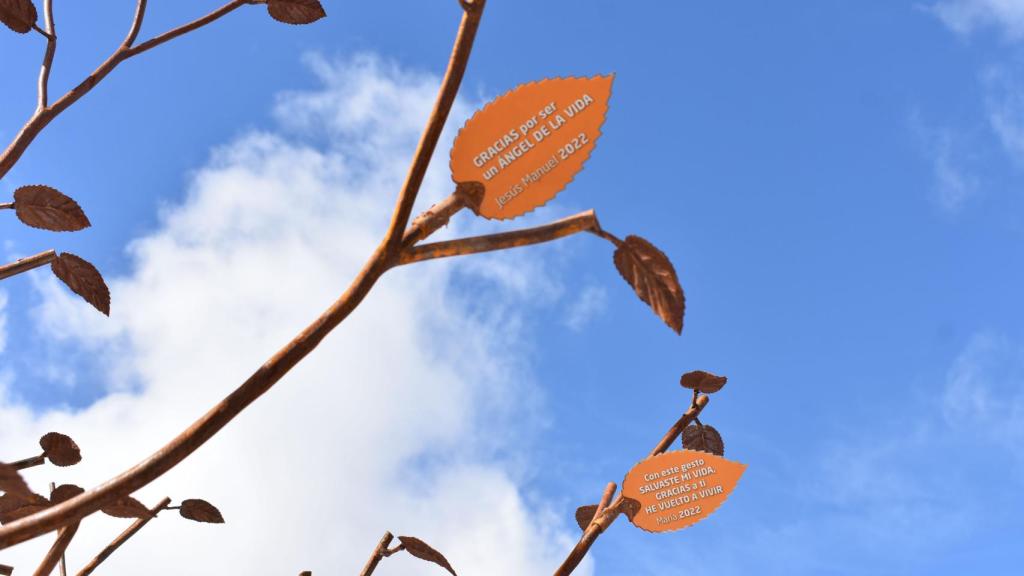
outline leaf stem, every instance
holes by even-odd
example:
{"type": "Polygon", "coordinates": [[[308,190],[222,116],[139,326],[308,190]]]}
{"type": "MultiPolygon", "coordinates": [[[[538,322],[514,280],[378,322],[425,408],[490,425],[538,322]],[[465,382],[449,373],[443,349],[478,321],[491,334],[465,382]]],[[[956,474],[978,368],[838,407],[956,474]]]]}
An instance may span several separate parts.
{"type": "Polygon", "coordinates": [[[167,505],[172,500],[168,497],[166,497],[150,510],[153,516],[140,518],[134,522],[118,536],[112,541],[84,567],[77,574],[77,576],[87,576],[93,572],[96,568],[115,551],[136,533],[140,530],[154,517],[163,509],[168,509],[167,505]]]}
{"type": "MultiPolygon", "coordinates": [[[[624,502],[624,495],[620,492],[614,501],[602,511],[600,506],[591,523],[584,532],[561,566],[554,572],[554,576],[566,576],[572,573],[589,551],[596,540],[605,529],[613,523],[620,513],[624,502]]],[[[692,421],[697,418],[710,399],[707,395],[701,395],[697,400],[665,434],[648,456],[648,458],[661,454],[671,446],[685,427],[692,421]]],[[[604,494],[608,493],[607,486],[604,494]]]]}
{"type": "Polygon", "coordinates": [[[10,202],[8,203],[0,203],[0,209],[13,209],[15,208],[15,204],[14,202],[10,202]]]}
{"type": "Polygon", "coordinates": [[[463,2],[464,12],[446,71],[432,111],[420,140],[408,173],[396,203],[385,241],[386,251],[389,261],[397,262],[401,254],[403,242],[402,233],[407,226],[420,187],[458,91],[466,69],[485,4],[485,0],[477,0],[467,7],[463,2]]]}
{"type": "Polygon", "coordinates": [[[405,250],[398,262],[402,265],[425,260],[486,252],[547,242],[584,231],[593,232],[600,230],[596,215],[592,209],[545,225],[508,232],[459,239],[419,245],[405,250]]]}
{"type": "Polygon", "coordinates": [[[10,463],[9,465],[13,467],[16,470],[21,470],[41,465],[45,463],[45,453],[35,456],[34,456],[10,463]]]}
{"type": "Polygon", "coordinates": [[[41,253],[17,260],[12,263],[0,266],[0,280],[43,266],[52,262],[56,259],[56,251],[51,249],[41,253]]]}
{"type": "Polygon", "coordinates": [[[57,46],[57,37],[54,22],[52,6],[52,0],[44,0],[44,19],[46,28],[45,35],[47,39],[47,44],[39,76],[38,85],[37,113],[46,108],[48,101],[48,83],[51,69],[57,46]]]}

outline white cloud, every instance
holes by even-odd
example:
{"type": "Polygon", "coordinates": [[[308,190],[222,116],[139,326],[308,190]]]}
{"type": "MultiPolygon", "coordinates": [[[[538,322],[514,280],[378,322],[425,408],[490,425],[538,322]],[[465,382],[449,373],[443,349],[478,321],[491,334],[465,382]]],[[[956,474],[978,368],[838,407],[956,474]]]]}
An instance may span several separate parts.
{"type": "Polygon", "coordinates": [[[1019,166],[1024,166],[1024,94],[1024,83],[1016,79],[1013,71],[1005,67],[992,67],[983,74],[983,82],[986,89],[986,104],[990,125],[1007,153],[1019,166]]]}
{"type": "Polygon", "coordinates": [[[979,193],[980,188],[978,180],[968,168],[968,158],[964,151],[967,147],[962,144],[961,139],[955,132],[947,128],[926,126],[919,114],[915,112],[911,117],[911,126],[921,144],[924,154],[931,163],[933,182],[933,200],[943,210],[949,213],[956,213],[962,210],[967,201],[979,193]]]}
{"type": "Polygon", "coordinates": [[[943,398],[944,415],[948,424],[982,440],[1015,451],[1019,457],[1024,458],[1024,348],[1017,347],[1005,339],[989,334],[977,334],[954,363],[949,372],[947,385],[943,398]]]}
{"type": "Polygon", "coordinates": [[[938,16],[947,26],[960,35],[969,35],[978,29],[993,26],[1001,28],[1008,39],[1017,40],[1024,38],[1024,3],[1019,0],[946,0],[929,6],[929,10],[938,16]]]}
{"type": "Polygon", "coordinates": [[[606,309],[608,300],[607,292],[604,287],[596,285],[588,285],[581,290],[577,298],[570,305],[565,318],[566,326],[575,331],[581,331],[591,319],[600,314],[606,309]]]}
{"type": "MultiPolygon", "coordinates": [[[[419,536],[444,552],[461,574],[517,575],[551,572],[576,540],[563,512],[556,514],[520,489],[521,448],[536,431],[541,396],[532,383],[517,327],[536,301],[516,285],[524,278],[550,284],[534,258],[511,285],[479,259],[471,269],[440,260],[388,273],[350,318],[285,379],[186,462],[138,493],[145,502],[202,496],[219,506],[229,522],[224,526],[194,525],[165,513],[109,559],[106,574],[233,574],[356,573],[384,531],[419,536]],[[455,271],[478,277],[482,292],[468,292],[452,281],[455,271]]],[[[45,302],[34,314],[45,336],[57,345],[89,350],[109,378],[107,395],[84,410],[36,413],[0,394],[0,443],[7,457],[29,456],[39,435],[53,429],[71,434],[83,448],[84,462],[68,469],[40,468],[25,473],[38,491],[50,480],[93,486],[146,456],[226,394],[339,295],[383,232],[439,79],[410,73],[365,55],[340,64],[310,59],[324,89],[281,96],[275,113],[297,137],[254,132],[216,151],[208,165],[196,173],[183,205],[166,209],[161,229],[131,244],[134,272],[111,280],[112,315],[104,319],[46,278],[39,283],[45,302]],[[301,143],[321,138],[320,148],[301,143]]],[[[85,562],[128,522],[90,516],[68,552],[73,567],[85,562]]],[[[51,541],[41,538],[0,553],[0,560],[28,573],[51,541]]],[[[451,136],[448,132],[424,188],[427,203],[451,191],[444,158],[451,136]]],[[[399,555],[385,560],[376,574],[437,574],[436,568],[399,555]]],[[[453,116],[466,117],[469,107],[460,101],[453,116]]]]}

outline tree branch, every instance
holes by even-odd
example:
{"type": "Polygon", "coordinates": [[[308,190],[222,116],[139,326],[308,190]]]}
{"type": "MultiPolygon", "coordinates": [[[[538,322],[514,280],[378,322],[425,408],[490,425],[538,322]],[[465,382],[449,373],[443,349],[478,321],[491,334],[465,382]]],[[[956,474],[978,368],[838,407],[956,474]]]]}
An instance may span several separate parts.
{"type": "Polygon", "coordinates": [[[0,156],[0,178],[4,177],[20,158],[38,135],[52,120],[91,90],[122,62],[129,58],[216,20],[248,2],[244,0],[234,0],[207,15],[136,46],[132,46],[141,27],[147,0],[138,0],[131,27],[124,41],[114,53],[81,82],[51,105],[37,109],[0,156]]]}
{"type": "Polygon", "coordinates": [[[77,531],[79,524],[77,521],[59,530],[59,535],[34,573],[34,576],[49,576],[60,560],[66,549],[77,531]]]}
{"type": "Polygon", "coordinates": [[[508,232],[419,245],[405,250],[398,261],[400,265],[431,259],[486,252],[547,242],[584,231],[596,233],[601,230],[593,209],[545,225],[508,232]]]}
{"type": "Polygon", "coordinates": [[[41,465],[45,463],[45,453],[40,455],[31,457],[10,463],[8,464],[16,470],[21,470],[41,465]]]}
{"type": "Polygon", "coordinates": [[[388,531],[386,531],[369,559],[360,573],[360,576],[370,576],[375,570],[380,561],[388,555],[388,547],[393,539],[393,535],[388,531]]]}
{"type": "Polygon", "coordinates": [[[47,44],[39,76],[38,85],[37,113],[48,106],[48,83],[51,69],[56,49],[57,39],[54,22],[52,6],[52,0],[44,0],[44,19],[46,28],[45,33],[47,40],[47,44]]]}
{"type": "MultiPolygon", "coordinates": [[[[147,524],[152,518],[150,517],[139,518],[111,542],[84,567],[78,572],[76,576],[87,576],[93,572],[97,567],[130,538],[147,524]]],[[[154,517],[167,506],[172,499],[165,497],[154,507],[150,509],[153,518],[154,517]]]]}
{"type": "MultiPolygon", "coordinates": [[[[560,567],[554,572],[554,576],[567,576],[572,573],[589,551],[596,540],[605,529],[612,524],[621,512],[625,501],[621,491],[613,502],[602,511],[600,506],[592,521],[560,567]]],[[[697,418],[710,399],[707,395],[701,395],[672,427],[667,432],[647,457],[649,458],[665,452],[675,441],[687,425],[697,418]]]]}
{"type": "Polygon", "coordinates": [[[0,280],[13,276],[50,263],[56,259],[56,251],[51,249],[41,253],[17,260],[12,263],[0,266],[0,280]]]}
{"type": "Polygon", "coordinates": [[[440,88],[433,110],[422,135],[401,192],[397,200],[385,241],[389,261],[396,263],[401,253],[403,232],[407,225],[411,212],[431,158],[449,114],[465,72],[486,0],[477,0],[468,7],[464,6],[464,12],[445,75],[440,88]]]}

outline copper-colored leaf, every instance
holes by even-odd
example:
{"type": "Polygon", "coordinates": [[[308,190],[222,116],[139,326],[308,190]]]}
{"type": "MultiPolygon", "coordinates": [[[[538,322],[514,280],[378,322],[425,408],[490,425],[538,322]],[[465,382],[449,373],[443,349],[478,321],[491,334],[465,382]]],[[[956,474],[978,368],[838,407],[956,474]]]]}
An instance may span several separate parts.
{"type": "Polygon", "coordinates": [[[640,509],[640,502],[632,498],[623,496],[621,507],[621,512],[625,514],[630,521],[632,521],[637,513],[640,509]]]}
{"type": "Polygon", "coordinates": [[[439,552],[417,538],[409,536],[398,536],[400,542],[410,554],[416,557],[436,564],[444,568],[454,576],[457,576],[454,570],[444,556],[439,552]]]}
{"type": "Polygon", "coordinates": [[[724,456],[724,442],[719,432],[713,427],[709,425],[703,425],[691,424],[684,429],[682,435],[682,441],[684,448],[692,450],[707,452],[720,456],[724,456]]]}
{"type": "Polygon", "coordinates": [[[284,23],[296,25],[309,24],[327,16],[321,4],[318,0],[268,0],[267,4],[269,14],[276,20],[284,23]]]}
{"type": "Polygon", "coordinates": [[[18,471],[12,466],[8,464],[0,462],[0,491],[22,498],[27,498],[31,496],[32,492],[18,471]]]}
{"type": "Polygon", "coordinates": [[[101,509],[101,511],[111,516],[122,518],[151,518],[153,515],[146,506],[137,500],[131,497],[125,497],[101,509]]]}
{"type": "Polygon", "coordinates": [[[617,248],[614,255],[614,262],[621,275],[634,289],[639,298],[650,306],[665,323],[677,333],[681,333],[685,308],[685,297],[672,264],[665,254],[645,239],[630,234],[617,248]]]}
{"type": "Polygon", "coordinates": [[[0,497],[0,524],[5,524],[30,515],[45,509],[50,506],[50,501],[44,497],[30,492],[27,496],[18,495],[11,493],[7,493],[0,497]]]}
{"type": "Polygon", "coordinates": [[[592,521],[597,510],[598,506],[596,505],[587,505],[577,508],[575,514],[575,518],[581,530],[586,530],[586,529],[592,521]]]}
{"type": "Polygon", "coordinates": [[[700,392],[708,394],[716,392],[722,389],[727,381],[727,377],[723,376],[719,376],[705,371],[693,371],[685,373],[681,378],[680,383],[684,388],[696,390],[700,392]]]}
{"type": "Polygon", "coordinates": [[[39,443],[44,451],[44,455],[54,464],[58,466],[68,466],[76,464],[81,461],[81,455],[80,450],[76,443],[68,436],[57,432],[49,432],[39,439],[39,443]]]}
{"type": "Polygon", "coordinates": [[[71,253],[62,253],[51,264],[51,268],[54,274],[72,290],[105,315],[109,315],[110,297],[109,290],[98,270],[91,264],[85,260],[71,253]]]}
{"type": "Polygon", "coordinates": [[[37,11],[33,3],[29,0],[0,0],[0,21],[13,31],[24,34],[30,31],[37,21],[38,17],[37,11]]]}
{"type": "Polygon", "coordinates": [[[66,501],[85,492],[85,490],[77,485],[67,484],[62,484],[54,489],[51,493],[50,499],[53,504],[57,504],[66,501]]]}
{"type": "Polygon", "coordinates": [[[213,523],[225,523],[224,519],[219,510],[207,501],[199,499],[186,499],[181,504],[179,511],[180,515],[184,518],[200,522],[213,523]]]}
{"type": "Polygon", "coordinates": [[[459,132],[453,144],[450,163],[453,179],[457,184],[475,183],[483,186],[483,198],[474,210],[478,215],[493,219],[512,219],[546,204],[564,189],[582,169],[596,147],[607,112],[613,80],[612,74],[589,77],[550,78],[521,85],[493,100],[471,117],[459,132]]]}
{"type": "Polygon", "coordinates": [[[0,564],[0,576],[12,576],[14,568],[10,566],[0,564]]]}
{"type": "Polygon", "coordinates": [[[32,185],[21,187],[14,192],[14,203],[17,216],[22,222],[29,226],[54,231],[76,231],[90,226],[91,224],[81,208],[74,200],[55,189],[44,185],[32,185]]]}

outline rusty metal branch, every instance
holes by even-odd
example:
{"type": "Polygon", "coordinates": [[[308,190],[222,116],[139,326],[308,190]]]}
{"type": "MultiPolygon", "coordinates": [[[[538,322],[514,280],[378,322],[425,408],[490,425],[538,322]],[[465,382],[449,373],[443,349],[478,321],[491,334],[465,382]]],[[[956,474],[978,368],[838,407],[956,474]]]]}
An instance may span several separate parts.
{"type": "Polygon", "coordinates": [[[399,261],[400,265],[431,259],[472,254],[542,243],[585,231],[597,233],[600,227],[593,209],[541,226],[508,232],[419,245],[408,249],[403,252],[399,261]]]}
{"type": "Polygon", "coordinates": [[[469,6],[464,6],[464,12],[450,58],[447,69],[431,114],[420,140],[401,192],[397,200],[385,240],[387,256],[390,262],[397,262],[403,247],[403,233],[408,223],[420,187],[456,96],[466,69],[485,4],[485,0],[476,0],[469,6]]]}
{"type": "Polygon", "coordinates": [[[56,540],[47,553],[43,560],[34,572],[34,576],[49,576],[60,560],[78,529],[80,523],[76,522],[61,529],[56,540]]]}
{"type": "Polygon", "coordinates": [[[47,40],[47,44],[40,72],[38,83],[38,90],[37,111],[46,108],[48,101],[48,82],[57,44],[57,39],[54,22],[52,6],[52,0],[44,0],[43,8],[44,10],[44,19],[46,28],[45,33],[47,40]]]}
{"type": "Polygon", "coordinates": [[[76,576],[87,576],[93,572],[97,567],[130,538],[141,529],[153,518],[161,511],[167,507],[171,500],[169,497],[165,497],[154,507],[150,509],[152,516],[148,517],[139,518],[111,542],[84,567],[78,572],[76,576]]]}
{"type": "MultiPolygon", "coordinates": [[[[621,491],[613,502],[602,511],[600,507],[593,520],[583,533],[580,539],[559,568],[554,572],[554,576],[567,576],[572,573],[589,551],[596,540],[605,529],[612,524],[621,512],[625,501],[621,491]]],[[[701,395],[683,415],[665,434],[648,456],[649,458],[665,452],[679,436],[684,428],[697,418],[710,399],[707,395],[701,395]]]]}
{"type": "MultiPolygon", "coordinates": [[[[40,132],[55,118],[91,90],[122,62],[163,43],[214,21],[248,2],[244,0],[233,0],[220,8],[196,20],[167,32],[137,46],[132,46],[140,30],[146,6],[146,0],[137,0],[136,9],[130,29],[125,39],[117,49],[86,78],[51,105],[39,107],[0,156],[0,178],[4,177],[21,157],[40,132]]],[[[44,65],[45,70],[41,72],[40,85],[45,84],[43,76],[48,76],[48,66],[44,65]]],[[[47,35],[49,44],[51,37],[55,43],[55,35],[47,35]]],[[[42,102],[43,94],[39,94],[42,102]]]]}
{"type": "Polygon", "coordinates": [[[52,249],[35,255],[19,259],[12,263],[0,266],[0,280],[43,266],[52,262],[56,259],[56,252],[52,249]]]}
{"type": "Polygon", "coordinates": [[[386,531],[378,543],[371,556],[360,573],[360,576],[370,576],[375,570],[377,566],[383,558],[389,555],[388,548],[394,537],[389,531],[386,531]]]}

